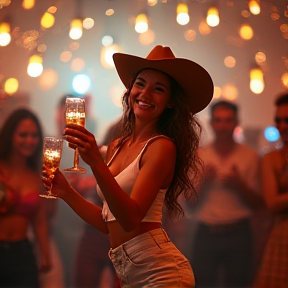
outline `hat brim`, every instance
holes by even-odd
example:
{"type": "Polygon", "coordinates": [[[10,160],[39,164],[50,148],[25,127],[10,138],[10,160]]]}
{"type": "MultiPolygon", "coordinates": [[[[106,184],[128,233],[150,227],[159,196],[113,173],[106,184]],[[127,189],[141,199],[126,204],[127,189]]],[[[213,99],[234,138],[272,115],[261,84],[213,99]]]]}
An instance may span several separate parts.
{"type": "Polygon", "coordinates": [[[201,66],[193,61],[182,58],[167,59],[159,60],[151,60],[132,55],[120,53],[114,53],[113,58],[117,72],[122,82],[126,88],[128,88],[131,80],[140,70],[148,68],[155,69],[165,73],[172,77],[181,87],[190,110],[193,114],[197,113],[204,109],[210,102],[212,100],[214,87],[213,82],[208,72],[201,66]]]}

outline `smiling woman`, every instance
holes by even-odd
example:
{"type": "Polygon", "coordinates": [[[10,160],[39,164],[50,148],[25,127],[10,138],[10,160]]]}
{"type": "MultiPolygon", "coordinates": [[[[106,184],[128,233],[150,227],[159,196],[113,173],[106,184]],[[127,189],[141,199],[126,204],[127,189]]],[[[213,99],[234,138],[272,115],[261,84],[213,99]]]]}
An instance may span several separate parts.
{"type": "Polygon", "coordinates": [[[109,144],[104,162],[94,135],[82,126],[73,124],[67,125],[64,132],[67,141],[78,148],[82,158],[90,167],[97,181],[97,192],[104,203],[102,208],[86,201],[71,187],[62,173],[58,170],[53,179],[49,179],[47,172],[43,171],[43,180],[46,186],[53,182],[52,193],[63,199],[82,219],[102,232],[109,235],[111,248],[108,253],[122,286],[127,287],[194,287],[195,281],[189,262],[170,240],[161,225],[162,219],[162,210],[164,203],[172,216],[183,211],[177,200],[182,193],[185,198],[195,200],[193,176],[197,176],[201,162],[197,155],[201,128],[194,114],[205,108],[211,100],[213,92],[213,84],[210,76],[206,70],[196,63],[187,59],[176,58],[170,48],[157,45],[146,58],[120,53],[114,53],[114,63],[120,78],[127,89],[122,98],[124,112],[121,121],[123,125],[121,136],[109,144]],[[187,175],[191,169],[191,178],[187,175]]]}
{"type": "Polygon", "coordinates": [[[24,109],[17,109],[7,119],[0,132],[0,184],[1,189],[0,204],[0,253],[1,257],[0,270],[0,287],[39,287],[39,271],[47,271],[50,267],[50,261],[48,239],[48,228],[45,210],[42,200],[39,197],[39,193],[42,188],[41,181],[39,174],[41,166],[42,142],[42,131],[38,119],[31,111],[24,109]],[[39,267],[34,255],[34,248],[28,238],[28,228],[31,224],[35,234],[35,238],[39,245],[41,252],[40,266],[39,267]]]}

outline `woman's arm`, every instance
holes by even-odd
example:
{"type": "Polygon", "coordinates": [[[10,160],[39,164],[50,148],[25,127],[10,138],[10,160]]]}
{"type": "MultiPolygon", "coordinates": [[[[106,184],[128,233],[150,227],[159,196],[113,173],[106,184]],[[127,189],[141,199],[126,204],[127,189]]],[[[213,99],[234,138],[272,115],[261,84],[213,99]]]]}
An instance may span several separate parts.
{"type": "Polygon", "coordinates": [[[275,166],[274,162],[275,162],[275,153],[271,153],[264,156],[261,163],[262,188],[264,193],[265,201],[269,209],[273,212],[280,212],[288,208],[288,192],[279,194],[279,188],[278,180],[276,175],[275,166]]]}
{"type": "MultiPolygon", "coordinates": [[[[141,168],[130,196],[122,190],[114,178],[106,164],[104,163],[100,154],[93,134],[92,134],[83,127],[74,125],[69,125],[65,130],[66,140],[74,145],[78,146],[79,151],[82,158],[91,168],[94,175],[108,204],[110,210],[124,230],[128,232],[134,230],[140,223],[147,213],[161,188],[167,188],[173,179],[174,168],[176,159],[176,148],[174,144],[171,140],[164,138],[157,139],[148,146],[142,158],[141,168]]],[[[110,153],[108,147],[108,158],[110,153]]]]}
{"type": "MultiPolygon", "coordinates": [[[[57,170],[54,179],[53,178],[52,194],[58,196],[64,200],[74,211],[79,216],[86,222],[105,234],[109,233],[107,225],[103,219],[101,214],[102,208],[88,201],[84,198],[75,190],[71,187],[67,180],[61,172],[57,170]]],[[[45,185],[50,186],[51,180],[44,177],[43,180],[45,185]]],[[[45,171],[43,171],[43,175],[45,176],[45,171]]]]}
{"type": "Polygon", "coordinates": [[[172,181],[173,177],[176,155],[176,149],[171,140],[161,138],[156,140],[148,146],[142,158],[140,170],[130,196],[122,190],[107,167],[104,163],[99,163],[91,167],[104,196],[112,213],[125,231],[132,231],[138,226],[147,213],[161,188],[167,188],[172,181]]]}

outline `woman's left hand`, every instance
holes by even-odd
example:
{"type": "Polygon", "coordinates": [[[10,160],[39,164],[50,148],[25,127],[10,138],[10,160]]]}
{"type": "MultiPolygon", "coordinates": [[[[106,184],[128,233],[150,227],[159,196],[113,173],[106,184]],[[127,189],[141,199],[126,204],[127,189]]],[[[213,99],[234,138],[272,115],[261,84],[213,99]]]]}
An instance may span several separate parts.
{"type": "Polygon", "coordinates": [[[66,139],[69,143],[69,146],[75,149],[78,148],[79,153],[82,159],[90,166],[95,165],[96,162],[102,161],[102,158],[97,144],[94,135],[87,130],[82,126],[74,124],[70,124],[68,125],[67,125],[64,131],[64,135],[66,139]]]}

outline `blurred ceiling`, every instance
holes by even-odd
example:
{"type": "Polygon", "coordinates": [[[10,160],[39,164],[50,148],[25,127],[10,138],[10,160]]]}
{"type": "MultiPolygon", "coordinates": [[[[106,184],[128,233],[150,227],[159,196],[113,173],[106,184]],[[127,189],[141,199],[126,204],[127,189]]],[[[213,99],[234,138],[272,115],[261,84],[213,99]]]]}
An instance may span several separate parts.
{"type": "MultiPolygon", "coordinates": [[[[136,0],[55,0],[36,0],[33,9],[24,10],[20,0],[11,0],[11,4],[0,9],[0,23],[6,21],[11,24],[12,40],[8,46],[0,47],[0,92],[3,87],[5,80],[12,77],[19,80],[19,90],[7,100],[2,100],[2,117],[9,108],[8,101],[12,102],[14,106],[18,103],[25,103],[38,113],[47,134],[55,134],[54,111],[58,100],[63,94],[72,92],[72,77],[79,72],[88,74],[93,81],[89,93],[92,97],[90,113],[97,120],[98,126],[97,134],[101,136],[109,123],[119,116],[122,109],[115,104],[115,93],[120,97],[124,89],[114,69],[103,68],[100,57],[103,46],[101,41],[103,36],[110,35],[123,52],[145,57],[155,45],[159,44],[171,47],[176,56],[193,60],[203,66],[211,75],[218,92],[214,96],[234,99],[240,106],[242,126],[261,129],[273,123],[273,102],[277,94],[288,90],[281,80],[282,75],[288,71],[288,0],[259,0],[261,10],[259,16],[249,13],[248,0],[193,0],[182,1],[188,5],[190,21],[187,25],[179,25],[176,21],[176,6],[181,1],[175,0],[158,1],[136,0]],[[43,85],[43,77],[30,77],[27,73],[28,58],[36,53],[42,55],[44,72],[54,72],[50,75],[50,87],[43,85]],[[89,30],[84,29],[82,37],[76,41],[69,38],[69,26],[72,19],[79,18],[83,19],[87,17],[94,19],[94,26],[89,30]],[[254,67],[260,67],[264,74],[265,88],[261,94],[254,94],[249,87],[249,72],[254,67]],[[135,17],[142,12],[148,14],[150,34],[145,37],[134,30],[135,17]],[[220,21],[218,26],[209,29],[202,26],[208,10],[212,5],[219,9],[220,21]],[[55,24],[49,29],[42,29],[40,23],[42,15],[52,6],[56,7],[55,24]],[[240,26],[244,23],[248,23],[255,32],[251,40],[243,40],[238,33],[240,26]],[[83,59],[81,71],[73,70],[72,62],[76,59],[83,59]],[[255,60],[255,55],[259,52],[265,53],[266,60],[260,64],[255,60]],[[225,65],[224,61],[227,56],[234,57],[234,66],[230,68],[225,65]],[[71,59],[65,63],[59,59],[65,51],[70,53],[71,59]],[[112,15],[107,15],[109,9],[113,9],[112,15]],[[51,77],[56,77],[53,82],[51,77]]],[[[205,110],[198,115],[205,125],[208,116],[205,110]]],[[[0,0],[0,4],[10,2],[6,0],[0,0]]]]}

